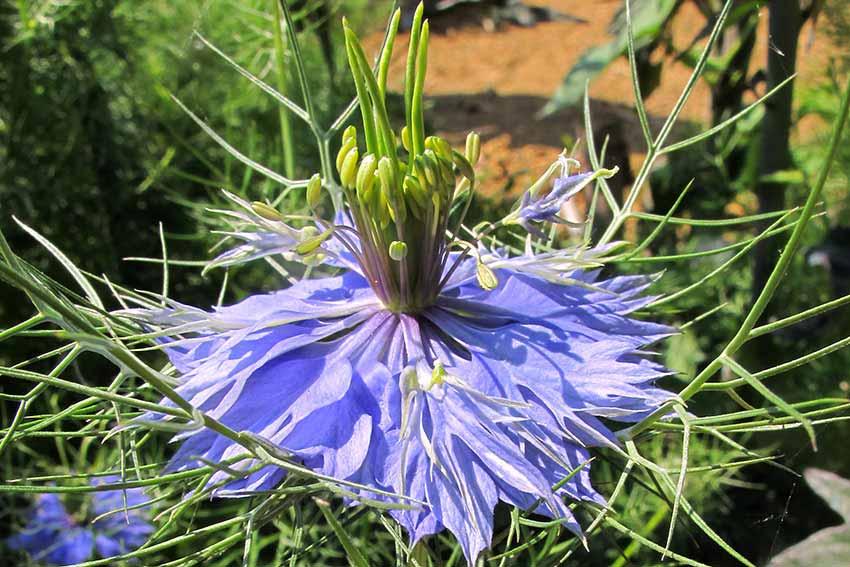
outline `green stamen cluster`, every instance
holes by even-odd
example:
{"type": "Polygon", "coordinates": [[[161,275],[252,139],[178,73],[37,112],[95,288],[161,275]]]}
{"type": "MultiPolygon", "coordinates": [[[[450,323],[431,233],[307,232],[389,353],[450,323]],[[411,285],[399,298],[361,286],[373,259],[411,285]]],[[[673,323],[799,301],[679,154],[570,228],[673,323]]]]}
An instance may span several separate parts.
{"type": "Polygon", "coordinates": [[[344,21],[347,54],[356,89],[362,117],[364,147],[359,144],[357,130],[351,125],[344,131],[336,162],[340,180],[360,241],[358,260],[376,293],[390,310],[401,312],[416,312],[433,303],[440,290],[448,257],[447,231],[453,201],[467,196],[474,183],[473,164],[478,160],[479,138],[471,133],[464,154],[454,150],[448,142],[436,136],[425,137],[422,94],[424,88],[429,30],[428,22],[422,20],[421,4],[414,15],[405,78],[405,125],[397,135],[391,127],[386,106],[387,72],[400,18],[399,10],[394,15],[383,51],[375,75],[355,34],[344,21]]]}

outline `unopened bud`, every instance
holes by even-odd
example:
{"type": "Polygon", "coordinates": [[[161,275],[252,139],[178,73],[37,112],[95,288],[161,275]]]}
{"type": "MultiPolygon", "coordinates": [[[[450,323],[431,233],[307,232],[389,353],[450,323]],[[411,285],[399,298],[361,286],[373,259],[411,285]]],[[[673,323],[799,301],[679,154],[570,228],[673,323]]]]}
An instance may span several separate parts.
{"type": "Polygon", "coordinates": [[[306,191],[306,197],[308,205],[311,209],[315,209],[318,205],[321,198],[322,181],[320,176],[317,172],[309,180],[306,191]]]}
{"type": "Polygon", "coordinates": [[[253,211],[262,218],[272,221],[278,221],[282,220],[281,214],[276,209],[264,202],[254,201],[251,205],[253,211]]]}
{"type": "Polygon", "coordinates": [[[393,241],[389,247],[389,257],[395,261],[400,261],[404,259],[407,254],[407,244],[402,241],[393,241]]]}

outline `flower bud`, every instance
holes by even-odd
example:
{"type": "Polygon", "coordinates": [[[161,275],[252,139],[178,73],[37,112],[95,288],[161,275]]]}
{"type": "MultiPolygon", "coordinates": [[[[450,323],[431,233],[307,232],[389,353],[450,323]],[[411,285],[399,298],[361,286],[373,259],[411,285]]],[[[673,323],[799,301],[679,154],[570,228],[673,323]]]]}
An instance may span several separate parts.
{"type": "Polygon", "coordinates": [[[311,209],[315,209],[318,205],[321,197],[322,181],[320,176],[317,172],[309,180],[306,191],[306,197],[308,205],[311,209]]]}
{"type": "Polygon", "coordinates": [[[258,215],[266,220],[275,221],[281,221],[282,219],[281,214],[274,208],[266,203],[255,201],[251,205],[252,210],[258,215]]]}
{"type": "Polygon", "coordinates": [[[343,160],[342,165],[339,171],[341,183],[345,187],[353,187],[356,179],[357,169],[357,165],[359,157],[359,152],[357,148],[353,146],[343,160]]]}
{"type": "Polygon", "coordinates": [[[476,165],[480,157],[480,137],[478,133],[474,132],[470,132],[467,136],[464,154],[467,160],[472,166],[476,165]]]}
{"type": "Polygon", "coordinates": [[[391,243],[389,247],[389,257],[395,261],[401,261],[406,257],[407,253],[407,245],[405,242],[396,240],[391,243]]]}

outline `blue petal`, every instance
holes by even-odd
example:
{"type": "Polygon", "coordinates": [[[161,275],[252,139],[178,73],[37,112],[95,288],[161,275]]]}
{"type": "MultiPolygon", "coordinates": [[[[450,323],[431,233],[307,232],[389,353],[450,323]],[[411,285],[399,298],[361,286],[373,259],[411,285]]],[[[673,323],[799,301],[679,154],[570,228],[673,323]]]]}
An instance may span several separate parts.
{"type": "MultiPolygon", "coordinates": [[[[280,347],[298,335],[291,324],[272,328],[263,340],[251,344],[249,366],[233,366],[205,374],[212,362],[206,361],[184,378],[185,382],[179,390],[194,405],[236,431],[248,431],[262,437],[298,457],[315,470],[340,478],[364,480],[374,484],[374,461],[383,449],[381,424],[392,414],[385,406],[392,397],[387,391],[389,371],[373,360],[363,366],[359,363],[376,343],[374,337],[385,337],[384,342],[391,343],[397,317],[383,312],[365,313],[356,316],[359,326],[337,339],[315,342],[289,350],[280,347]]],[[[170,468],[177,469],[198,466],[198,456],[216,463],[245,453],[242,445],[206,430],[184,434],[184,442],[171,461],[170,468]]],[[[217,493],[224,495],[271,488],[282,476],[281,471],[266,467],[242,480],[232,482],[217,493]]],[[[230,352],[241,361],[244,342],[236,344],[230,352]]],[[[232,467],[243,471],[257,463],[245,460],[232,467]]],[[[212,476],[211,483],[228,480],[227,473],[219,472],[212,476]]],[[[334,329],[336,333],[346,330],[344,326],[334,329]]]]}
{"type": "MultiPolygon", "coordinates": [[[[250,432],[281,448],[317,472],[407,495],[425,504],[410,510],[394,510],[390,513],[408,530],[412,542],[446,528],[456,535],[470,564],[491,544],[494,506],[500,501],[560,520],[578,535],[581,530],[564,499],[605,504],[590,483],[587,448],[619,445],[606,419],[624,422],[638,421],[673,397],[654,383],[668,371],[645,357],[644,348],[674,332],[669,327],[636,319],[632,314],[653,300],[644,294],[653,279],[635,276],[601,279],[598,271],[581,271],[583,263],[551,255],[506,258],[486,251],[498,273],[498,288],[485,292],[475,281],[475,260],[451,256],[460,262],[436,304],[415,315],[386,312],[359,273],[299,283],[288,290],[252,298],[209,313],[174,304],[165,312],[146,315],[151,323],[161,322],[176,338],[167,348],[182,374],[178,392],[194,406],[236,431],[250,432]],[[427,375],[410,391],[409,369],[439,364],[448,372],[445,384],[427,375]]],[[[170,463],[171,469],[191,468],[205,460],[219,463],[246,453],[241,445],[205,429],[175,436],[182,444],[170,463]]],[[[221,496],[235,496],[273,488],[284,476],[282,468],[268,466],[234,479],[222,470],[209,479],[221,496]]],[[[250,458],[230,466],[242,472],[259,464],[250,458]]],[[[553,190],[553,202],[570,192],[566,186],[553,190]]],[[[590,259],[604,250],[586,251],[590,259]]]]}
{"type": "MultiPolygon", "coordinates": [[[[92,512],[96,518],[91,527],[95,534],[95,545],[101,557],[109,557],[133,551],[145,543],[155,529],[148,519],[149,512],[144,506],[149,500],[142,488],[130,488],[95,492],[92,496],[92,512]]],[[[91,485],[96,486],[120,482],[120,475],[111,475],[92,478],[91,485]]]]}

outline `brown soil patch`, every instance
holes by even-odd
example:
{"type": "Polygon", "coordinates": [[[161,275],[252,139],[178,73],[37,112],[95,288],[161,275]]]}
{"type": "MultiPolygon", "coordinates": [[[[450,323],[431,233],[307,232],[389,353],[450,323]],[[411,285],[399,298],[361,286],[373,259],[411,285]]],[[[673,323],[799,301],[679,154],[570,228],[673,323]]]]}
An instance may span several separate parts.
{"type": "MultiPolygon", "coordinates": [[[[568,21],[542,23],[530,28],[502,24],[496,31],[472,11],[468,16],[434,19],[426,87],[431,106],[427,115],[433,128],[448,139],[459,144],[470,129],[482,133],[482,191],[493,196],[520,190],[545,169],[567,143],[585,137],[581,111],[572,109],[541,120],[534,117],[587,47],[610,41],[606,28],[620,4],[619,0],[554,0],[537,3],[580,18],[587,23],[568,21]]],[[[595,131],[617,130],[626,143],[629,163],[639,163],[643,149],[642,137],[632,104],[633,96],[627,61],[619,59],[591,84],[592,110],[595,131]]],[[[665,62],[660,85],[645,102],[655,130],[675,103],[692,70],[678,62],[665,62]]],[[[832,48],[825,36],[816,34],[810,46],[808,28],[801,35],[797,84],[820,80],[832,48]]],[[[674,21],[673,38],[677,47],[686,46],[703,27],[705,20],[690,3],[681,9],[674,21]]],[[[705,84],[697,85],[679,120],[703,123],[709,118],[709,94],[705,84]]],[[[398,81],[390,87],[400,89],[408,35],[400,33],[390,75],[398,81]]],[[[753,66],[763,66],[767,55],[767,10],[762,15],[753,66]]],[[[806,138],[822,125],[810,120],[801,134],[806,138]]],[[[370,35],[366,44],[374,50],[380,45],[381,34],[370,35]]]]}

